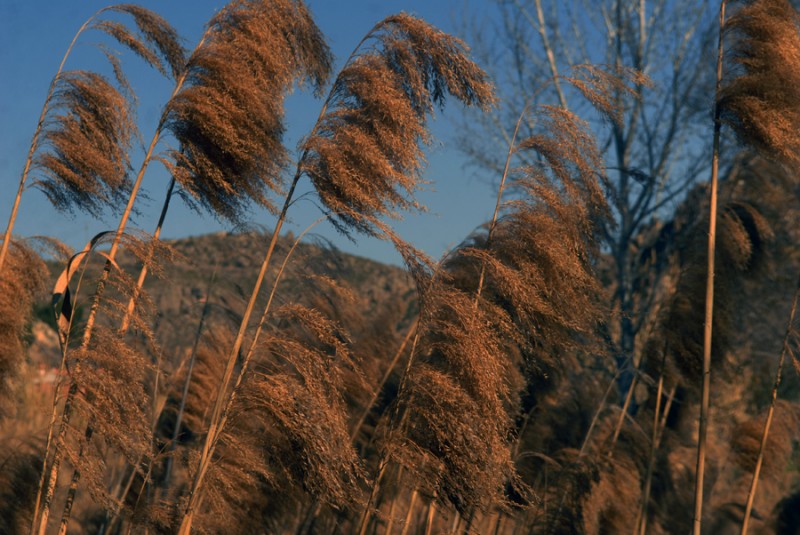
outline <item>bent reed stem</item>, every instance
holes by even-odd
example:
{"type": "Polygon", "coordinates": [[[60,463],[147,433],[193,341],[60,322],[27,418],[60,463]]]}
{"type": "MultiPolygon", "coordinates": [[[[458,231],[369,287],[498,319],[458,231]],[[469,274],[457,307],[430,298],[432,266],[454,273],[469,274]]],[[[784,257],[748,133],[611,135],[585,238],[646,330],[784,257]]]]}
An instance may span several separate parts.
{"type": "MultiPolygon", "coordinates": [[[[162,114],[139,170],[124,211],[122,215],[102,272],[98,281],[87,321],[83,331],[82,349],[86,349],[89,345],[101,298],[111,273],[111,270],[133,207],[146,171],[150,163],[166,122],[166,108],[162,114]]],[[[61,430],[56,446],[53,468],[49,477],[48,492],[51,486],[54,491],[58,481],[58,470],[65,445],[66,431],[72,410],[74,398],[77,393],[77,385],[73,382],[70,387],[62,414],[61,430]]],[[[44,535],[49,514],[50,503],[46,502],[39,528],[39,535],[44,535]]],[[[186,79],[187,72],[185,69],[176,82],[169,100],[173,99],[181,89],[186,79]]],[[[197,47],[202,46],[207,34],[204,35],[197,47]]],[[[65,509],[68,519],[70,513],[65,509]]],[[[72,505],[68,501],[67,508],[72,505]]],[[[92,427],[91,422],[86,427],[92,427]]]]}

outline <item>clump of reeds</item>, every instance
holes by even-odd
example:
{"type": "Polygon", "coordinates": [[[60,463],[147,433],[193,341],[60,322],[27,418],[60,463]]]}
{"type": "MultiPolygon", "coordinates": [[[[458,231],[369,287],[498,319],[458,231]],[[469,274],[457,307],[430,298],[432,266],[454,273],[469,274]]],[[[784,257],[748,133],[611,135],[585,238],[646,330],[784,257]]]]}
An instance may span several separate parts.
{"type": "MultiPolygon", "coordinates": [[[[384,235],[392,233],[376,219],[397,207],[412,206],[413,202],[402,202],[395,188],[413,189],[406,186],[417,182],[421,156],[418,146],[424,130],[425,119],[433,104],[441,104],[446,92],[469,104],[487,104],[493,97],[483,72],[468,59],[461,44],[423,22],[403,14],[385,19],[376,25],[364,41],[374,39],[381,46],[358,48],[345,65],[311,134],[301,146],[303,152],[289,190],[231,353],[212,415],[211,425],[196,475],[191,498],[181,529],[184,534],[190,529],[202,489],[203,479],[213,456],[216,440],[225,426],[225,416],[249,367],[250,357],[248,353],[235,381],[233,374],[237,356],[261,286],[297,183],[303,174],[310,176],[322,200],[342,226],[372,232],[378,227],[384,235]],[[382,168],[358,167],[354,173],[340,173],[335,170],[356,149],[349,140],[354,131],[348,129],[357,122],[360,128],[358,158],[364,160],[377,159],[384,163],[382,168]],[[379,125],[391,117],[419,123],[421,128],[413,127],[409,136],[401,130],[372,129],[369,124],[379,125]],[[357,83],[359,78],[372,82],[373,97],[361,99],[349,89],[347,82],[357,83]],[[364,63],[381,65],[386,76],[377,79],[359,70],[364,63]],[[378,98],[382,93],[398,98],[389,110],[386,99],[378,98]],[[379,184],[365,193],[355,193],[365,184],[379,184]],[[332,150],[322,152],[321,143],[332,150]],[[385,135],[390,133],[398,137],[393,140],[385,135]]],[[[341,434],[349,439],[345,419],[334,419],[334,424],[344,424],[341,434]]],[[[269,308],[261,315],[266,318],[269,308]]]]}
{"type": "Polygon", "coordinates": [[[514,427],[556,382],[565,361],[575,353],[597,347],[597,329],[603,315],[600,286],[594,274],[593,262],[597,254],[596,233],[609,214],[596,177],[602,168],[601,159],[585,124],[564,109],[542,108],[542,132],[520,142],[514,150],[536,152],[538,161],[523,170],[516,184],[521,195],[506,204],[503,216],[492,222],[486,235],[477,235],[450,254],[441,268],[422,281],[418,354],[409,373],[407,398],[400,400],[407,413],[398,425],[406,442],[394,454],[410,468],[425,466],[417,485],[429,495],[450,503],[460,513],[489,510],[507,503],[507,494],[526,505],[532,498],[515,473],[512,460],[514,427]],[[468,471],[469,465],[482,467],[478,474],[468,471]]]}
{"type": "Polygon", "coordinates": [[[130,187],[127,176],[131,143],[137,132],[133,115],[135,95],[122,67],[122,63],[114,50],[101,45],[100,49],[111,64],[118,87],[113,87],[103,76],[87,71],[64,71],[64,67],[75,45],[85,30],[92,28],[108,34],[121,45],[132,50],[147,63],[166,75],[168,65],[175,77],[183,64],[183,51],[176,33],[164,19],[147,9],[127,4],[106,7],[96,12],[80,27],[64,55],[61,64],[50,85],[29,150],[0,251],[0,269],[4,263],[22,196],[30,171],[35,168],[39,175],[36,182],[58,209],[83,210],[96,216],[105,208],[114,209],[130,187]],[[100,19],[108,10],[131,15],[139,31],[134,33],[121,23],[100,19]]]}

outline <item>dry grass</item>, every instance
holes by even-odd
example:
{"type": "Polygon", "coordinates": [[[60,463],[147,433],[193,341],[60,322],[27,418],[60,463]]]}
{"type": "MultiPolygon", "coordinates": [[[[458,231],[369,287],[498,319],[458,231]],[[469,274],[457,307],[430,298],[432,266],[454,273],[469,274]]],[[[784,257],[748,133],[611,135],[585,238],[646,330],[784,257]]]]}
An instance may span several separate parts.
{"type": "Polygon", "coordinates": [[[726,22],[725,31],[731,43],[727,54],[732,70],[727,76],[719,98],[723,121],[733,129],[742,142],[768,156],[796,167],[799,163],[800,143],[797,133],[800,117],[796,104],[800,98],[798,91],[800,84],[800,18],[788,0],[760,0],[746,3],[726,22]]]}
{"type": "Polygon", "coordinates": [[[233,1],[210,21],[205,40],[188,59],[186,86],[168,103],[166,126],[180,143],[180,150],[171,152],[176,163],[170,169],[184,190],[186,199],[220,217],[236,222],[241,221],[251,200],[275,211],[270,195],[283,189],[281,174],[288,162],[288,155],[283,145],[283,99],[293,86],[308,81],[318,93],[326,82],[331,66],[331,58],[327,45],[303,3],[293,0],[270,1],[233,1]]]}
{"type": "Polygon", "coordinates": [[[322,201],[342,230],[351,227],[363,232],[376,233],[374,219],[388,215],[397,216],[397,211],[421,208],[412,197],[421,184],[423,157],[421,145],[429,141],[426,120],[436,106],[442,107],[447,93],[467,105],[486,107],[494,102],[493,90],[484,72],[466,56],[467,50],[463,43],[414,17],[403,14],[384,18],[366,37],[359,48],[335,81],[322,116],[313,133],[302,145],[303,155],[299,168],[310,177],[322,201]]]}
{"type": "MultiPolygon", "coordinates": [[[[509,160],[524,162],[504,176],[494,218],[436,264],[395,233],[387,221],[419,206],[429,118],[451,98],[482,109],[494,104],[493,87],[462,42],[407,14],[391,16],[375,25],[337,75],[316,125],[302,143],[296,172],[286,189],[289,156],[282,143],[284,95],[296,85],[308,85],[321,95],[331,68],[330,51],[304,3],[296,0],[233,1],[212,18],[204,39],[188,60],[173,29],[155,14],[134,6],[116,6],[137,28],[102,19],[94,25],[177,83],[176,95],[168,104],[153,146],[164,128],[177,138],[178,149],[162,158],[193,203],[229,221],[244,220],[252,201],[281,214],[253,290],[245,313],[232,312],[245,292],[226,300],[191,286],[186,270],[173,283],[179,311],[189,299],[205,300],[193,350],[174,355],[161,350],[154,329],[160,301],[138,291],[126,268],[143,262],[156,271],[175,257],[158,241],[123,234],[98,238],[116,241],[94,300],[86,299],[84,283],[97,277],[98,265],[67,270],[75,320],[91,305],[86,336],[64,349],[70,401],[54,400],[56,430],[46,469],[72,473],[71,488],[44,494],[43,506],[75,533],[242,533],[393,532],[592,534],[634,532],[671,533],[689,530],[697,430],[695,419],[703,342],[702,297],[706,281],[703,190],[689,194],[674,222],[649,221],[647,236],[630,243],[638,272],[635,299],[653,299],[638,342],[632,346],[637,385],[624,402],[612,395],[620,373],[609,359],[614,285],[604,269],[610,253],[599,242],[613,224],[604,158],[591,125],[567,109],[543,105],[520,119],[533,125],[529,136],[510,147],[509,160]],[[391,240],[403,257],[417,293],[387,304],[375,297],[394,294],[385,287],[366,297],[344,282],[342,255],[303,257],[277,241],[298,181],[309,177],[326,214],[346,235],[360,232],[391,240]],[[255,335],[250,317],[257,304],[265,310],[255,335]],[[264,280],[274,283],[267,305],[259,290],[264,280]],[[270,262],[275,250],[287,261],[278,271],[270,262]],[[298,299],[284,292],[289,283],[301,287],[298,299]],[[287,189],[282,207],[273,200],[287,189]],[[665,274],[658,287],[642,289],[665,274]],[[129,254],[116,257],[118,242],[129,254]]],[[[716,275],[713,418],[709,430],[704,529],[719,532],[741,521],[742,490],[760,452],[764,380],[745,341],[756,326],[749,307],[770,291],[773,262],[795,269],[798,255],[779,256],[775,243],[791,235],[793,218],[783,209],[793,176],[763,188],[733,170],[722,189],[716,275]]],[[[128,195],[133,92],[114,53],[108,52],[118,85],[81,70],[60,75],[38,160],[39,184],[60,208],[101,213],[128,195]]],[[[792,72],[797,47],[797,20],[783,0],[757,0],[738,8],[727,27],[734,66],[718,104],[741,139],[786,167],[794,166],[792,72]]],[[[42,416],[21,422],[30,409],[14,411],[17,400],[33,405],[34,388],[13,389],[25,361],[25,338],[32,308],[46,276],[38,253],[15,242],[0,276],[0,375],[5,419],[0,422],[0,533],[27,533],[33,518],[42,452],[42,416]]],[[[764,454],[762,493],[757,496],[755,522],[763,530],[791,525],[797,485],[797,393],[784,386],[764,454]]],[[[612,130],[634,119],[625,100],[649,89],[649,80],[631,68],[580,66],[564,77],[612,130]]],[[[226,235],[225,263],[251,254],[226,235]]],[[[778,164],[764,174],[786,171],[778,164]]]]}

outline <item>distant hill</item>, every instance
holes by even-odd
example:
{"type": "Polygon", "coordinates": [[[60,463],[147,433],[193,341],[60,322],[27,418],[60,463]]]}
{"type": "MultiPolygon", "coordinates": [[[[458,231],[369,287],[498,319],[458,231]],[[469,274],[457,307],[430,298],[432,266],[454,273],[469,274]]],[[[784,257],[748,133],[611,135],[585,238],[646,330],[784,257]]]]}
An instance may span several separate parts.
{"type": "MultiPolygon", "coordinates": [[[[235,330],[254,284],[270,237],[255,233],[216,233],[165,242],[174,252],[173,260],[163,263],[163,273],[148,276],[145,287],[155,307],[154,327],[164,358],[171,361],[192,345],[205,301],[209,293],[211,302],[207,324],[226,324],[235,330]],[[213,274],[215,278],[214,286],[208,287],[213,274]]],[[[406,326],[413,312],[414,292],[412,281],[403,269],[344,253],[321,243],[300,243],[292,254],[276,291],[275,304],[308,300],[309,286],[320,281],[336,281],[352,293],[352,306],[366,317],[377,317],[391,309],[399,320],[394,327],[399,330],[406,326]]],[[[271,290],[277,272],[294,241],[293,236],[282,236],[278,243],[272,265],[261,291],[257,310],[261,310],[271,290]]],[[[33,360],[59,358],[56,339],[40,326],[36,329],[32,350],[33,360]]],[[[131,254],[120,256],[119,265],[134,278],[138,275],[140,264],[131,254]]],[[[41,303],[39,316],[46,319],[50,315],[49,301],[41,303]]],[[[81,291],[84,304],[94,288],[86,285],[81,291]]],[[[52,264],[54,279],[64,266],[52,264]]]]}

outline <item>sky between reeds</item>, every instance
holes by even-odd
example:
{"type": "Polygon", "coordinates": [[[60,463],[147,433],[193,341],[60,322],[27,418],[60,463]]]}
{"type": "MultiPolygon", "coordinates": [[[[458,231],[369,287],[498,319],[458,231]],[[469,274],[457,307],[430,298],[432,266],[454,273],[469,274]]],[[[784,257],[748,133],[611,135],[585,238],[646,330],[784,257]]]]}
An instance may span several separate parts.
{"type": "MultiPolygon", "coordinates": [[[[92,0],[75,4],[41,0],[32,1],[12,0],[0,3],[0,192],[0,220],[7,220],[12,202],[11,192],[19,178],[30,141],[50,81],[73,34],[92,13],[107,4],[98,0],[92,0]]],[[[420,194],[420,201],[430,209],[427,213],[407,215],[396,227],[398,233],[435,258],[459,243],[467,233],[491,217],[494,192],[492,182],[500,179],[466,168],[466,159],[451,139],[461,108],[454,106],[432,124],[435,142],[427,154],[428,164],[422,176],[433,184],[420,194]]],[[[375,21],[400,11],[411,12],[449,33],[458,34],[462,18],[492,12],[488,0],[348,0],[344,1],[310,0],[308,4],[332,48],[338,66],[375,21]]],[[[50,235],[78,248],[92,235],[115,226],[116,215],[95,220],[79,214],[74,217],[55,211],[41,192],[30,192],[25,198],[15,233],[21,236],[50,235]]],[[[136,3],[153,10],[171,22],[186,41],[185,46],[192,48],[200,38],[206,22],[225,2],[208,0],[187,3],[146,0],[136,3]]],[[[123,58],[139,100],[138,118],[141,132],[152,132],[171,87],[129,54],[123,58]]],[[[168,239],[213,232],[234,230],[231,225],[193,212],[176,202],[165,224],[164,235],[168,239]]],[[[308,92],[297,91],[287,99],[287,121],[286,146],[292,148],[310,128],[319,110],[319,102],[308,92]]],[[[134,217],[134,224],[150,232],[168,182],[168,174],[156,165],[143,183],[147,196],[135,205],[141,214],[134,217]]],[[[385,262],[399,264],[402,260],[388,243],[362,237],[355,244],[339,236],[332,226],[318,230],[343,250],[385,262]]],[[[81,44],[65,67],[107,70],[103,54],[86,44],[81,44]]],[[[309,202],[301,201],[293,210],[293,219],[288,229],[298,233],[319,216],[319,209],[309,202]]],[[[249,222],[271,229],[275,218],[263,209],[252,209],[249,222]]],[[[135,154],[131,163],[137,166],[142,154],[135,154]]],[[[98,42],[96,33],[84,42],[98,42]]]]}

